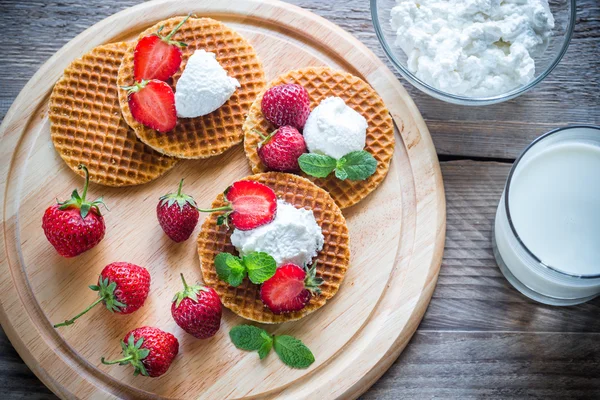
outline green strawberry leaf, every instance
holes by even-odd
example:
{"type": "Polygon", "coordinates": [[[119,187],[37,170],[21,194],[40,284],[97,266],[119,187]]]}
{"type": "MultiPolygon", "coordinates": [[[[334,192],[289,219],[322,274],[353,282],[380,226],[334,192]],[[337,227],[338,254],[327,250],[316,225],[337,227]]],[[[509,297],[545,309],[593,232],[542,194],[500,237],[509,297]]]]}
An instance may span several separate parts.
{"type": "Polygon", "coordinates": [[[239,286],[242,282],[246,274],[246,270],[241,259],[228,253],[219,253],[214,260],[216,271],[219,278],[224,281],[235,287],[239,286]]]}
{"type": "Polygon", "coordinates": [[[277,268],[275,259],[267,253],[261,252],[253,252],[243,257],[243,263],[247,270],[250,281],[255,284],[260,284],[272,277],[275,273],[277,268]]]}
{"type": "Polygon", "coordinates": [[[274,337],[274,348],[280,359],[287,365],[293,368],[306,368],[312,364],[315,360],[314,356],[310,350],[299,340],[291,336],[284,335],[274,337]]]}
{"type": "Polygon", "coordinates": [[[229,335],[232,342],[237,348],[248,351],[256,351],[261,349],[265,343],[273,341],[263,329],[250,325],[238,325],[230,330],[229,335]]]}
{"type": "Polygon", "coordinates": [[[347,179],[353,181],[364,180],[374,174],[377,168],[377,160],[368,152],[363,150],[361,151],[355,151],[347,154],[339,160],[337,161],[335,174],[338,179],[343,180],[347,179]]]}
{"type": "Polygon", "coordinates": [[[312,153],[305,153],[300,156],[298,160],[301,170],[307,174],[319,178],[324,178],[328,176],[336,167],[336,160],[330,156],[312,153]]]}

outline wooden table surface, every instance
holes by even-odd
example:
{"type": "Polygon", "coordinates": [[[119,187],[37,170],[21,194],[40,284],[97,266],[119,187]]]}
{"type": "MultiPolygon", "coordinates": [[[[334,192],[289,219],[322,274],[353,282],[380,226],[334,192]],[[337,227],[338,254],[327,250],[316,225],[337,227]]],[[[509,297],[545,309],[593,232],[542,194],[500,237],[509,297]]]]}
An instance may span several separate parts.
{"type": "MultiPolygon", "coordinates": [[[[475,108],[450,105],[424,95],[398,76],[415,101],[430,129],[441,163],[447,198],[447,238],[443,262],[436,290],[426,315],[409,345],[390,369],[362,398],[367,399],[430,398],[600,398],[600,299],[575,307],[557,308],[535,304],[521,295],[507,283],[496,266],[491,247],[491,233],[495,211],[512,161],[532,139],[556,127],[579,123],[600,125],[600,3],[596,0],[578,0],[575,33],[568,52],[555,71],[533,90],[512,101],[497,105],[475,108]]],[[[0,120],[4,116],[20,90],[46,59],[81,31],[113,13],[141,2],[136,0],[0,0],[0,24],[4,32],[0,40],[0,120]]],[[[337,24],[359,38],[389,65],[374,33],[367,0],[294,0],[290,2],[311,10],[337,24]]],[[[26,366],[0,329],[0,399],[50,399],[54,397],[26,366]]]]}

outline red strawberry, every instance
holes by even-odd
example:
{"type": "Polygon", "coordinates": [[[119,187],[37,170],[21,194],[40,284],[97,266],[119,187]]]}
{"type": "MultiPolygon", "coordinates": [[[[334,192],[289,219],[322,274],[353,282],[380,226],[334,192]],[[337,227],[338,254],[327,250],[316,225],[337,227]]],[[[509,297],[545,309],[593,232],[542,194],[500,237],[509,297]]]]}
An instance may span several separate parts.
{"type": "Polygon", "coordinates": [[[290,172],[299,171],[298,159],[302,154],[307,152],[307,148],[305,143],[304,138],[296,128],[289,126],[283,126],[276,130],[263,140],[259,146],[258,150],[258,154],[261,160],[266,167],[271,170],[290,172]]]}
{"type": "Polygon", "coordinates": [[[285,264],[277,269],[274,276],[262,284],[260,294],[262,302],[276,315],[302,310],[310,300],[313,294],[320,294],[319,286],[323,283],[322,279],[316,277],[316,268],[315,264],[310,270],[305,270],[294,264],[285,264]]]}
{"type": "Polygon", "coordinates": [[[261,109],[263,114],[266,119],[278,127],[287,126],[292,126],[300,130],[304,127],[306,121],[311,111],[310,106],[309,94],[304,87],[298,84],[282,84],[268,89],[264,94],[261,105],[261,109]]]}
{"type": "Polygon", "coordinates": [[[53,205],[46,209],[42,222],[42,227],[48,240],[62,257],[74,257],[94,247],[103,239],[105,232],[105,223],[99,209],[99,205],[104,205],[102,198],[89,202],[85,201],[89,182],[89,174],[87,168],[83,165],[79,165],[79,169],[83,169],[85,174],[85,182],[81,197],[75,189],[69,200],[53,205]]]}
{"type": "Polygon", "coordinates": [[[217,220],[218,225],[228,225],[229,219],[234,227],[240,230],[250,230],[266,224],[272,221],[275,216],[277,205],[277,199],[273,190],[265,185],[255,181],[242,181],[234,182],[224,193],[227,203],[225,206],[214,209],[198,209],[202,212],[226,211],[217,220]]]}
{"type": "Polygon", "coordinates": [[[67,326],[73,324],[75,320],[82,316],[99,303],[102,302],[109,311],[121,314],[130,314],[142,307],[149,293],[151,278],[149,272],[145,268],[126,262],[114,262],[106,266],[100,274],[97,285],[89,285],[90,289],[98,292],[99,298],[82,312],[71,319],[55,325],[53,327],[67,326]]]}
{"type": "Polygon", "coordinates": [[[132,86],[122,88],[128,91],[128,102],[131,113],[135,120],[148,127],[162,133],[165,133],[175,128],[177,119],[174,94],[172,89],[167,83],[157,80],[145,80],[132,86]]]}
{"type": "Polygon", "coordinates": [[[206,339],[215,335],[220,326],[222,311],[220,299],[216,291],[212,288],[199,285],[192,286],[188,286],[182,274],[181,277],[184,286],[184,290],[176,294],[172,304],[171,311],[173,317],[176,323],[186,332],[199,339],[206,339]]]}
{"type": "Polygon", "coordinates": [[[166,373],[179,350],[179,344],[177,338],[172,334],[153,327],[145,326],[133,330],[127,333],[121,343],[124,358],[112,361],[106,361],[104,357],[101,358],[101,362],[106,365],[116,364],[125,365],[130,364],[135,368],[134,372],[134,376],[141,374],[144,376],[157,377],[166,373]]]}
{"type": "Polygon", "coordinates": [[[181,26],[189,19],[189,15],[179,23],[168,35],[164,36],[160,34],[164,27],[164,25],[160,27],[156,33],[150,36],[146,36],[139,40],[134,51],[134,77],[137,82],[154,79],[162,81],[166,81],[178,71],[182,60],[182,52],[180,48],[188,46],[185,43],[172,40],[172,38],[181,26]]]}
{"type": "Polygon", "coordinates": [[[160,224],[165,233],[174,241],[179,243],[188,239],[194,230],[197,224],[199,218],[199,214],[196,203],[192,197],[183,193],[182,192],[183,178],[180,182],[177,193],[172,193],[162,196],[157,206],[157,217],[160,224]]]}

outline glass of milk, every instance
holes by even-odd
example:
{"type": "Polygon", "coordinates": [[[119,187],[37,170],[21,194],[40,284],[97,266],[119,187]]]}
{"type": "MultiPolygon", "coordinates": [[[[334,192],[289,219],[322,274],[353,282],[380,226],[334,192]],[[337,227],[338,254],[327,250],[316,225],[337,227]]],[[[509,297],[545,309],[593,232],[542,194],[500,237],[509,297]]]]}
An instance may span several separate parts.
{"type": "Polygon", "coordinates": [[[555,130],[543,135],[527,147],[512,167],[497,211],[493,236],[494,253],[500,269],[511,284],[529,298],[549,305],[572,305],[582,303],[600,295],[600,127],[586,126],[574,126],[555,130]]]}

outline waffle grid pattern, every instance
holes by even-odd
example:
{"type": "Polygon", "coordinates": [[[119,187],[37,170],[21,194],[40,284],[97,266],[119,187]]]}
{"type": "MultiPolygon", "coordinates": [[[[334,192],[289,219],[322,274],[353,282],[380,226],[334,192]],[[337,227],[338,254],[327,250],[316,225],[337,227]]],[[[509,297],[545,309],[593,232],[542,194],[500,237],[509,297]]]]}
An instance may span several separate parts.
{"type": "MultiPolygon", "coordinates": [[[[382,99],[368,84],[361,79],[343,71],[336,71],[326,67],[311,67],[291,71],[278,77],[269,84],[265,90],[276,85],[287,83],[296,83],[306,87],[311,101],[311,109],[315,108],[321,101],[328,97],[335,96],[342,98],[349,106],[366,118],[368,125],[365,150],[371,153],[379,163],[374,175],[363,181],[340,181],[332,174],[328,177],[323,179],[315,178],[302,173],[301,175],[311,180],[317,185],[328,191],[339,206],[343,209],[351,206],[362,200],[380,184],[387,174],[393,154],[395,143],[393,121],[382,99]]],[[[255,130],[268,134],[276,128],[264,118],[261,111],[263,91],[253,103],[243,127],[244,133],[244,150],[254,173],[263,172],[267,170],[258,156],[257,149],[261,139],[255,130]]]]}
{"type": "Polygon", "coordinates": [[[140,142],[121,116],[116,83],[118,71],[121,61],[129,45],[123,42],[98,46],[78,60],[72,62],[65,70],[63,76],[56,84],[50,97],[49,116],[51,123],[51,137],[57,151],[72,170],[82,176],[83,172],[76,167],[82,163],[88,167],[91,181],[108,186],[126,186],[146,183],[158,177],[173,167],[178,160],[162,155],[140,142]]]}
{"type": "MultiPolygon", "coordinates": [[[[262,323],[280,323],[299,319],[322,307],[326,302],[336,294],[343,280],[349,264],[349,235],[344,216],[329,194],[306,179],[296,175],[271,172],[251,176],[243,179],[258,181],[272,188],[278,197],[293,205],[313,210],[316,221],[321,226],[324,237],[324,246],[315,259],[317,267],[317,275],[326,281],[321,287],[322,293],[318,296],[314,296],[303,310],[287,314],[275,315],[260,301],[260,286],[252,284],[247,278],[237,289],[219,280],[215,270],[214,259],[219,252],[237,253],[230,241],[231,230],[216,224],[218,213],[211,214],[204,222],[198,238],[198,250],[204,282],[215,289],[219,295],[223,304],[241,317],[262,323]]],[[[224,205],[224,197],[221,193],[213,203],[212,208],[224,205]]]]}
{"type": "MultiPolygon", "coordinates": [[[[129,109],[126,90],[119,90],[119,98],[124,118],[133,129],[140,140],[161,153],[178,158],[206,158],[220,154],[243,140],[242,126],[248,111],[256,96],[264,89],[266,83],[262,65],[252,46],[241,36],[218,21],[208,18],[190,18],[174,35],[173,40],[182,41],[189,45],[182,49],[182,65],[179,72],[174,75],[171,85],[173,90],[189,58],[197,48],[216,53],[216,58],[230,76],[235,77],[242,85],[223,106],[208,115],[195,118],[179,118],[175,129],[164,134],[146,127],[135,120],[129,109]]],[[[118,82],[120,87],[134,84],[133,71],[133,54],[136,43],[133,43],[125,55],[119,73],[118,82]]],[[[161,34],[168,34],[184,17],[176,17],[161,22],[141,33],[139,38],[155,33],[161,25],[165,26],[161,34]]]]}

